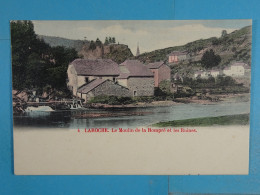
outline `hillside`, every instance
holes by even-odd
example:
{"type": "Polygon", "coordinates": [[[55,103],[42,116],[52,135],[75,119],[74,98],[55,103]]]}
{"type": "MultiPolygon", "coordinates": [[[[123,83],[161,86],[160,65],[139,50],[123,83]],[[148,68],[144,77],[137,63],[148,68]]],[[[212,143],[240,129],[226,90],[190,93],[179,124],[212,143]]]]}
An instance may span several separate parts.
{"type": "Polygon", "coordinates": [[[252,44],[251,35],[251,26],[248,26],[241,29],[228,34],[223,37],[218,38],[214,37],[206,39],[202,39],[192,42],[186,44],[182,46],[171,47],[163,49],[156,50],[148,53],[143,53],[136,58],[145,63],[153,62],[162,60],[167,62],[168,60],[167,55],[174,51],[182,51],[184,50],[189,52],[191,56],[190,60],[177,65],[174,69],[180,73],[186,74],[193,73],[197,69],[202,69],[200,62],[202,56],[205,51],[213,49],[214,53],[221,56],[221,61],[217,68],[222,69],[227,66],[233,61],[242,61],[250,65],[251,65],[251,42],[252,44]]]}
{"type": "Polygon", "coordinates": [[[134,57],[131,51],[128,47],[127,45],[119,44],[113,44],[103,45],[105,44],[98,45],[96,44],[94,48],[94,49],[89,46],[91,45],[85,44],[79,52],[79,55],[86,59],[93,59],[104,58],[111,59],[116,62],[119,63],[121,63],[127,59],[134,57]]]}
{"type": "Polygon", "coordinates": [[[89,43],[89,41],[77,40],[73,40],[59,37],[51,36],[37,35],[39,39],[43,39],[45,43],[49,44],[51,47],[62,46],[69,48],[73,48],[77,51],[80,51],[84,43],[89,43]]]}
{"type": "Polygon", "coordinates": [[[100,40],[99,42],[95,41],[91,41],[85,40],[87,41],[79,40],[73,40],[59,37],[49,36],[38,35],[39,38],[45,40],[43,41],[53,47],[58,46],[63,46],[69,48],[74,48],[78,53],[78,55],[86,59],[90,59],[107,58],[111,59],[118,63],[121,63],[127,59],[128,59],[134,56],[133,55],[131,51],[128,47],[127,45],[121,44],[109,43],[111,44],[103,44],[100,40]]]}

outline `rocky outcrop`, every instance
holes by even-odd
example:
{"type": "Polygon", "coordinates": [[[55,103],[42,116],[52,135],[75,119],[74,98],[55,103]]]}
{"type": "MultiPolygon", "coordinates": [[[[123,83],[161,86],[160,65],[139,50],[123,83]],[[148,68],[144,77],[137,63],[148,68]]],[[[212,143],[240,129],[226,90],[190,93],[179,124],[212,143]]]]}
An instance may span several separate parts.
{"type": "Polygon", "coordinates": [[[87,44],[85,45],[84,45],[79,53],[80,56],[83,56],[84,59],[111,59],[116,62],[119,63],[121,63],[130,58],[134,56],[133,55],[131,51],[128,47],[127,45],[119,44],[111,44],[98,46],[97,45],[95,49],[90,49],[88,44],[87,44]]]}

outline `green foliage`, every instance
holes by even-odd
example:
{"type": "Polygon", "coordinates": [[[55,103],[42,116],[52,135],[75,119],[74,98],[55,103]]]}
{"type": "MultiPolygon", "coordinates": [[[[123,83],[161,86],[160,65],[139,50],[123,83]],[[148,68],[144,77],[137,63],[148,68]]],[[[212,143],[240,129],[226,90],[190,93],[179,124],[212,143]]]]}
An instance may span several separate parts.
{"type": "Polygon", "coordinates": [[[109,46],[110,48],[110,53],[104,54],[104,56],[102,57],[106,58],[111,59],[116,62],[120,64],[121,63],[125,61],[125,60],[130,58],[134,56],[133,55],[130,49],[127,47],[123,45],[111,45],[109,46]]]}
{"type": "Polygon", "coordinates": [[[212,77],[206,78],[200,78],[194,79],[185,77],[184,80],[183,85],[191,87],[196,93],[205,93],[206,90],[212,94],[217,94],[236,93],[247,93],[249,92],[249,88],[246,87],[242,84],[238,84],[232,77],[228,76],[219,76],[216,78],[212,77]]]}
{"type": "Polygon", "coordinates": [[[211,117],[199,118],[189,119],[179,120],[164,122],[157,123],[152,126],[162,127],[166,127],[171,126],[175,127],[188,126],[203,126],[222,125],[248,125],[249,123],[249,114],[240,114],[238,115],[231,115],[227,116],[211,117]]]}
{"type": "Polygon", "coordinates": [[[108,36],[107,38],[106,36],[104,44],[107,45],[109,44],[108,36]]]}
{"type": "Polygon", "coordinates": [[[112,43],[116,43],[116,41],[115,37],[106,37],[105,39],[105,43],[103,44],[107,45],[112,43]]]}
{"type": "Polygon", "coordinates": [[[207,68],[211,68],[216,66],[220,63],[221,59],[219,55],[215,55],[214,51],[211,48],[210,51],[206,51],[203,55],[201,59],[201,64],[202,62],[203,67],[207,68]]]}
{"type": "Polygon", "coordinates": [[[170,92],[171,86],[171,82],[167,80],[164,80],[159,83],[159,88],[164,94],[169,95],[171,94],[171,90],[170,92]]]}
{"type": "Polygon", "coordinates": [[[152,102],[154,97],[150,96],[138,96],[131,98],[135,101],[133,102],[140,102],[151,103],[152,102]]]}
{"type": "Polygon", "coordinates": [[[228,76],[222,77],[224,76],[218,76],[216,80],[216,85],[221,86],[233,86],[237,83],[236,82],[232,77],[228,76]]]}
{"type": "Polygon", "coordinates": [[[222,30],[221,37],[225,37],[227,35],[227,31],[226,30],[222,30]]]}
{"type": "Polygon", "coordinates": [[[113,105],[122,105],[134,103],[133,99],[131,97],[127,97],[111,96],[102,95],[94,97],[88,102],[91,103],[97,103],[113,105]]]}
{"type": "Polygon", "coordinates": [[[129,97],[111,96],[101,95],[99,96],[94,97],[88,102],[91,103],[98,103],[112,105],[123,105],[132,104],[140,102],[145,103],[150,103],[154,101],[158,101],[173,100],[173,95],[157,96],[143,96],[129,97]]]}
{"type": "Polygon", "coordinates": [[[55,89],[66,91],[66,83],[67,75],[66,73],[68,65],[71,61],[78,57],[77,53],[75,49],[60,47],[62,46],[51,47],[42,40],[38,38],[34,31],[33,23],[30,21],[11,21],[11,33],[12,55],[13,88],[19,90],[36,88],[42,91],[45,86],[50,86],[55,89]]]}
{"type": "Polygon", "coordinates": [[[93,51],[94,50],[96,49],[96,45],[94,41],[92,40],[90,43],[89,49],[93,51]]]}
{"type": "Polygon", "coordinates": [[[99,39],[98,37],[96,40],[96,44],[98,47],[102,47],[102,43],[99,39]]]}

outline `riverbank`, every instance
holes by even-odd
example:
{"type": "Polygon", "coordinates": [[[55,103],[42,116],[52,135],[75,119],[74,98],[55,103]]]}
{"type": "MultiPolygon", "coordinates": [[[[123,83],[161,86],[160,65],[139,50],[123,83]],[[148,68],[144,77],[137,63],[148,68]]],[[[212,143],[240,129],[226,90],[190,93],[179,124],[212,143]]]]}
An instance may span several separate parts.
{"type": "Polygon", "coordinates": [[[86,106],[88,108],[115,108],[129,108],[148,107],[159,107],[176,105],[181,104],[190,104],[188,103],[203,104],[208,105],[213,104],[217,104],[221,102],[246,102],[250,101],[250,96],[249,92],[244,94],[227,94],[215,95],[208,99],[198,99],[194,97],[196,96],[191,97],[179,98],[177,98],[173,100],[160,101],[144,102],[138,102],[133,104],[117,105],[113,105],[98,103],[93,103],[86,106]]]}
{"type": "Polygon", "coordinates": [[[249,125],[249,114],[240,114],[238,115],[232,115],[215,117],[211,117],[197,118],[181,120],[177,120],[165,122],[161,122],[154,124],[153,125],[153,126],[160,127],[165,127],[172,126],[176,127],[185,126],[203,126],[222,125],[249,125]]]}
{"type": "MultiPolygon", "coordinates": [[[[174,100],[156,101],[139,102],[127,104],[118,104],[114,105],[102,103],[93,103],[85,104],[83,108],[84,109],[113,109],[136,108],[159,107],[165,107],[177,105],[182,104],[198,104],[207,105],[218,104],[222,102],[249,102],[250,100],[250,95],[251,94],[248,93],[244,94],[224,94],[211,96],[210,98],[204,99],[198,99],[198,96],[179,98],[175,98],[174,100]]],[[[67,106],[68,103],[73,101],[67,100],[65,105],[64,101],[53,101],[43,102],[37,103],[40,105],[46,105],[50,106],[55,110],[69,110],[69,106],[67,106]]],[[[14,114],[18,114],[26,112],[25,111],[26,107],[30,105],[30,102],[19,102],[15,101],[13,103],[13,110],[14,114]]],[[[32,103],[37,104],[36,102],[31,102],[32,103]]]]}

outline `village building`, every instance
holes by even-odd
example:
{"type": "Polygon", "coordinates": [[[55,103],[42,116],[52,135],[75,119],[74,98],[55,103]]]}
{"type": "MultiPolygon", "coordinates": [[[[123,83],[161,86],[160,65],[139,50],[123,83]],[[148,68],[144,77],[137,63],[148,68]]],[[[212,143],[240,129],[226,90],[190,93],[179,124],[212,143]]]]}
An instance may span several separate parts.
{"type": "Polygon", "coordinates": [[[150,63],[146,66],[153,72],[154,76],[154,87],[159,87],[160,82],[166,80],[170,81],[171,79],[171,69],[166,65],[164,65],[166,64],[162,61],[158,62],[150,63]]]}
{"type": "Polygon", "coordinates": [[[227,76],[236,77],[244,76],[246,71],[245,72],[245,67],[248,67],[247,64],[246,64],[242,62],[235,62],[232,64],[228,67],[227,67],[223,70],[223,74],[227,76]]]}
{"type": "Polygon", "coordinates": [[[138,60],[127,60],[125,61],[119,65],[120,73],[119,77],[117,77],[117,83],[121,85],[127,87],[132,95],[133,96],[153,96],[154,94],[154,76],[151,70],[138,60]]]}
{"type": "Polygon", "coordinates": [[[188,52],[184,51],[175,51],[171,52],[168,56],[168,62],[171,63],[178,63],[182,61],[186,60],[190,58],[190,54],[189,56],[188,52]]]}
{"type": "Polygon", "coordinates": [[[73,62],[69,64],[67,72],[68,76],[68,81],[67,85],[69,89],[73,92],[73,95],[77,96],[77,90],[82,86],[96,79],[110,80],[115,81],[115,78],[119,76],[120,72],[119,71],[118,64],[113,61],[109,59],[99,59],[95,60],[83,59],[77,59],[73,61],[73,62]]]}
{"type": "Polygon", "coordinates": [[[220,75],[220,71],[218,70],[210,70],[209,72],[210,76],[214,77],[218,77],[220,75]]]}
{"type": "Polygon", "coordinates": [[[108,79],[101,79],[97,78],[99,79],[95,79],[88,83],[80,87],[77,92],[77,96],[83,99],[87,102],[89,100],[93,97],[101,95],[114,96],[122,96],[124,97],[131,96],[130,93],[129,89],[123,86],[119,85],[108,79]]]}
{"type": "Polygon", "coordinates": [[[109,59],[99,59],[95,60],[83,59],[77,59],[70,63],[67,72],[68,76],[68,80],[67,87],[72,91],[73,95],[79,97],[83,99],[87,102],[89,100],[93,97],[100,95],[117,96],[150,96],[154,95],[154,84],[153,73],[146,67],[140,62],[136,60],[128,60],[119,65],[115,62],[109,59]]]}
{"type": "Polygon", "coordinates": [[[213,70],[203,70],[197,71],[194,73],[194,77],[197,78],[197,77],[204,78],[213,77],[215,78],[219,76],[220,74],[221,76],[221,71],[216,69],[211,69],[213,70]]]}

